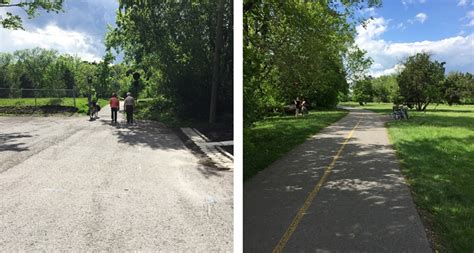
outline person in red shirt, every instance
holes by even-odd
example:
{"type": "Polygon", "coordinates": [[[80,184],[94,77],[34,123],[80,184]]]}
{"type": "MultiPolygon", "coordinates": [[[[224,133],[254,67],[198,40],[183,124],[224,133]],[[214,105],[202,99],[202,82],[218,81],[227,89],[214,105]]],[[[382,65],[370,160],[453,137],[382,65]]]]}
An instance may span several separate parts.
{"type": "Polygon", "coordinates": [[[120,107],[119,103],[120,103],[118,98],[117,97],[116,93],[113,93],[111,98],[110,99],[109,103],[110,103],[111,110],[112,124],[113,122],[117,123],[117,112],[119,111],[120,107]]]}

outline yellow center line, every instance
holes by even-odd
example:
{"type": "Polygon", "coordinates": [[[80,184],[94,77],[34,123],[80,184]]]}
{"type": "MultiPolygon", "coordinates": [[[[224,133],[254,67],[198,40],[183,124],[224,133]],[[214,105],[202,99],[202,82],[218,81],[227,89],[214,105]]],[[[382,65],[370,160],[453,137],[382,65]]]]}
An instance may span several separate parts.
{"type": "Polygon", "coordinates": [[[310,192],[303,205],[299,210],[292,222],[284,234],[275,248],[274,247],[273,253],[280,253],[286,245],[289,240],[299,224],[307,210],[311,205],[322,186],[325,182],[330,173],[339,157],[342,151],[351,138],[355,130],[358,126],[360,122],[360,119],[350,132],[334,157],[332,161],[325,170],[323,175],[311,192],[310,192]]]}

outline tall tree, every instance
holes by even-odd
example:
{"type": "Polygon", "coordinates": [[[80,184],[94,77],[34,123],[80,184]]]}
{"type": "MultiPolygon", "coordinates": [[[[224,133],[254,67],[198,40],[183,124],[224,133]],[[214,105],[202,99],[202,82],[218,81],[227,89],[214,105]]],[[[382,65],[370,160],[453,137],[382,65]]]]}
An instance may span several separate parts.
{"type": "MultiPolygon", "coordinates": [[[[148,83],[148,90],[156,90],[174,104],[177,115],[205,119],[209,118],[211,90],[213,75],[213,65],[216,48],[217,20],[218,1],[154,1],[120,0],[120,6],[117,15],[117,28],[111,30],[107,37],[108,46],[125,52],[125,59],[133,69],[143,71],[145,77],[151,77],[155,76],[160,83],[148,83]]],[[[222,49],[218,59],[219,64],[217,94],[217,113],[232,113],[232,60],[233,56],[232,37],[232,1],[224,0],[224,6],[222,28],[222,49]]]]}
{"type": "Polygon", "coordinates": [[[361,105],[363,105],[368,102],[372,102],[373,100],[374,91],[372,85],[370,77],[365,79],[361,80],[357,80],[353,88],[353,100],[357,102],[361,105]]]}
{"type": "Polygon", "coordinates": [[[424,111],[429,104],[433,102],[439,102],[441,98],[441,84],[444,79],[445,67],[444,68],[445,62],[432,61],[430,54],[424,52],[408,57],[404,63],[404,68],[397,78],[397,80],[400,90],[400,94],[404,99],[404,103],[415,105],[416,110],[420,111],[424,111]]]}
{"type": "Polygon", "coordinates": [[[211,99],[210,104],[209,123],[215,123],[216,105],[217,97],[217,91],[219,72],[220,58],[221,50],[223,46],[222,33],[223,28],[222,26],[223,20],[224,4],[224,0],[219,0],[219,3],[217,13],[216,29],[215,46],[214,50],[213,71],[212,76],[211,99]]]}
{"type": "Polygon", "coordinates": [[[453,72],[449,73],[442,85],[441,89],[442,95],[445,101],[450,105],[457,103],[458,105],[463,100],[471,100],[474,95],[474,78],[472,74],[469,73],[453,72]]]}
{"type": "Polygon", "coordinates": [[[355,63],[366,63],[370,65],[370,61],[363,57],[365,52],[354,47],[355,25],[360,23],[354,12],[360,8],[380,6],[380,1],[375,0],[363,1],[285,1],[273,0],[267,1],[245,0],[243,9],[244,47],[244,125],[250,125],[254,121],[264,116],[265,112],[274,107],[281,107],[291,101],[297,96],[304,96],[315,104],[329,107],[336,105],[339,93],[346,93],[348,88],[347,77],[358,71],[355,67],[363,69],[361,64],[355,63]]]}

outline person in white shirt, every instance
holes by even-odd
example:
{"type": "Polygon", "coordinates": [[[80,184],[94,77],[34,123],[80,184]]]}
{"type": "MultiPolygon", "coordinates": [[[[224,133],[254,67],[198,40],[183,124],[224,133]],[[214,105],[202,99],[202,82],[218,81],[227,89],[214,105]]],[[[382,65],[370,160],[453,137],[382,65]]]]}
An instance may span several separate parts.
{"type": "Polygon", "coordinates": [[[133,112],[135,103],[135,99],[132,97],[130,92],[127,92],[127,96],[124,101],[124,108],[126,112],[127,118],[127,124],[134,123],[133,116],[133,112]]]}

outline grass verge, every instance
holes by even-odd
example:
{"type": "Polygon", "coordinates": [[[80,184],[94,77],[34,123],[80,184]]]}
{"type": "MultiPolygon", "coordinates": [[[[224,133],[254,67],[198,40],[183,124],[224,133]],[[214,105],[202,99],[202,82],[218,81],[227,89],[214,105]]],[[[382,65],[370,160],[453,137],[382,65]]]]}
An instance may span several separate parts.
{"type": "MultiPolygon", "coordinates": [[[[411,187],[413,197],[424,219],[435,232],[437,250],[443,252],[474,252],[474,245],[472,241],[474,234],[474,105],[449,106],[445,105],[432,106],[425,112],[409,111],[410,119],[401,121],[395,120],[387,122],[390,139],[396,150],[402,166],[402,171],[411,187]]],[[[362,107],[373,111],[386,114],[391,112],[392,104],[378,104],[374,103],[362,107]]]]}
{"type": "MultiPolygon", "coordinates": [[[[14,107],[17,109],[13,111],[20,111],[23,109],[30,111],[30,109],[36,105],[37,107],[46,106],[50,106],[59,107],[57,106],[66,107],[74,107],[74,102],[73,98],[37,98],[35,103],[35,98],[0,98],[0,107],[14,107]]],[[[76,98],[76,102],[77,112],[82,114],[86,114],[88,110],[88,103],[87,98],[76,98]]],[[[108,104],[108,100],[104,99],[99,99],[99,105],[102,107],[108,104]]]]}
{"type": "Polygon", "coordinates": [[[244,176],[244,180],[249,179],[257,173],[267,167],[273,162],[298,145],[304,142],[306,139],[315,134],[325,127],[345,116],[348,112],[340,110],[332,110],[328,111],[322,111],[310,112],[306,117],[282,116],[270,117],[256,123],[253,127],[244,129],[243,144],[244,155],[243,160],[244,176]]]}

